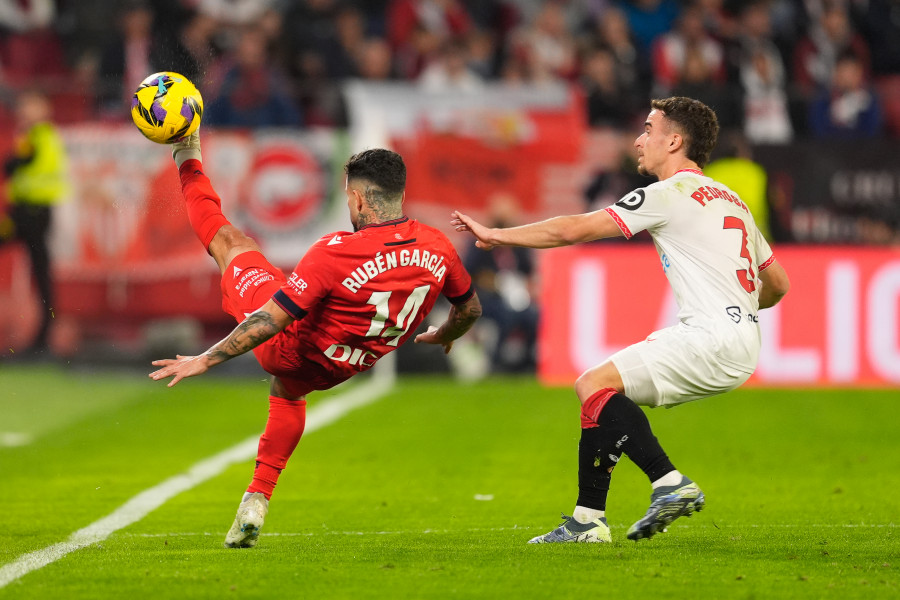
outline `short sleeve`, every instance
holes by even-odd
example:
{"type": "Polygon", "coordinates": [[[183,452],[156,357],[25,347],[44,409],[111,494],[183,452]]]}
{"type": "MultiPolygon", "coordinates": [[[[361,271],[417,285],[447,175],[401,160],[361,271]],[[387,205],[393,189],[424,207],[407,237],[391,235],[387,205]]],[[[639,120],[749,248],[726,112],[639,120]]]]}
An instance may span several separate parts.
{"type": "Polygon", "coordinates": [[[763,235],[759,228],[754,226],[754,237],[753,244],[754,258],[757,265],[759,265],[759,272],[768,267],[774,260],[774,254],[768,242],[763,235]]]}
{"type": "Polygon", "coordinates": [[[653,230],[665,224],[669,220],[664,210],[666,205],[661,193],[651,187],[636,189],[623,197],[613,205],[605,209],[615,221],[625,237],[629,239],[639,232],[646,230],[653,230]]]}
{"type": "Polygon", "coordinates": [[[334,261],[328,256],[327,246],[320,242],[311,247],[299,262],[285,283],[273,297],[274,301],[289,314],[296,319],[302,318],[308,312],[329,293],[334,279],[331,274],[332,266],[334,261]]]}
{"type": "Polygon", "coordinates": [[[450,249],[448,253],[451,259],[449,262],[442,291],[443,295],[453,304],[459,304],[465,302],[471,298],[474,293],[471,276],[465,268],[458,254],[452,246],[448,243],[450,249]]]}

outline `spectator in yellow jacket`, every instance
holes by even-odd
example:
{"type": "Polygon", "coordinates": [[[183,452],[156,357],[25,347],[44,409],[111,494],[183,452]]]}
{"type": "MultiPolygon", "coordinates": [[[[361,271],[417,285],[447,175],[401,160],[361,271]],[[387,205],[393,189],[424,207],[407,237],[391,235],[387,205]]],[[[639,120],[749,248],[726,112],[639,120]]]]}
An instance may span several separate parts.
{"type": "Polygon", "coordinates": [[[51,107],[47,98],[41,93],[27,90],[19,95],[16,108],[17,134],[13,154],[5,161],[4,168],[7,179],[7,193],[10,204],[9,213],[14,239],[24,244],[29,255],[32,272],[40,299],[40,325],[34,338],[24,352],[30,354],[39,354],[47,351],[50,325],[53,317],[54,297],[51,260],[48,243],[53,207],[65,197],[68,191],[67,156],[65,147],[55,127],[50,121],[51,107]]]}

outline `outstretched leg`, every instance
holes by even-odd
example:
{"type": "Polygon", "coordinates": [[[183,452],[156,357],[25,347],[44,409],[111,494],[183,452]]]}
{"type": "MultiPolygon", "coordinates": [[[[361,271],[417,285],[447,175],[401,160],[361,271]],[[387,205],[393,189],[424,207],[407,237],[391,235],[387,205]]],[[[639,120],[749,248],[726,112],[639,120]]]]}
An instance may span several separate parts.
{"type": "Polygon", "coordinates": [[[226,535],[225,546],[229,548],[255,547],[268,510],[268,504],[281,473],[299,441],[305,428],[306,404],[305,397],[284,397],[287,390],[278,377],[273,377],[269,400],[269,415],[264,432],[260,439],[256,463],[253,478],[240,503],[233,525],[226,535]]]}

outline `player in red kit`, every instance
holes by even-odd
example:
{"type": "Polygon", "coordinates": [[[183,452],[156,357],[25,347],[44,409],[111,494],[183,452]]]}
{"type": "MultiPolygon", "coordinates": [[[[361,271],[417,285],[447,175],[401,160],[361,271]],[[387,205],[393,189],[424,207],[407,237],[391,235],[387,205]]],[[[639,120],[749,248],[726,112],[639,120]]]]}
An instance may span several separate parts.
{"type": "Polygon", "coordinates": [[[373,366],[377,360],[409,340],[442,293],[452,305],[443,324],[415,337],[417,343],[440,344],[447,353],[455,340],[466,332],[482,312],[470,278],[450,241],[438,230],[406,217],[401,210],[407,173],[401,156],[386,149],[371,149],[352,156],[345,165],[347,200],[354,231],[329,233],[311,247],[288,278],[266,260],[256,242],[228,222],[221,212],[221,202],[202,169],[199,133],[173,144],[173,156],[178,166],[190,224],[222,272],[223,309],[240,321],[231,334],[200,355],[152,361],[161,368],[149,375],[156,381],[171,376],[170,387],[186,377],[202,374],[215,365],[252,350],[263,369],[271,374],[268,421],[260,441],[254,474],[224,543],[228,547],[251,547],[256,544],[276,482],[304,431],[306,396],[311,391],[328,389],[373,366]]]}

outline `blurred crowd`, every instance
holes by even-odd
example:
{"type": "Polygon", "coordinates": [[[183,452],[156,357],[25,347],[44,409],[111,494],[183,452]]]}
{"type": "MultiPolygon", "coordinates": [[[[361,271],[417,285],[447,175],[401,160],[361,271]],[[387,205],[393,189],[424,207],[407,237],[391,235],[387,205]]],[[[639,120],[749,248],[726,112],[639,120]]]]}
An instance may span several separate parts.
{"type": "Polygon", "coordinates": [[[195,80],[207,101],[206,122],[224,126],[343,126],[347,122],[339,86],[347,78],[417,82],[424,90],[476,92],[488,81],[517,86],[564,82],[583,91],[590,126],[630,129],[644,118],[648,98],[677,94],[699,98],[716,109],[724,126],[742,131],[751,143],[786,143],[800,136],[839,138],[900,136],[900,0],[0,0],[0,89],[6,98],[24,87],[38,87],[52,98],[57,122],[121,118],[134,88],[147,74],[160,70],[176,70],[195,80]]]}

